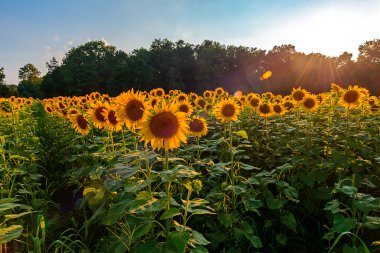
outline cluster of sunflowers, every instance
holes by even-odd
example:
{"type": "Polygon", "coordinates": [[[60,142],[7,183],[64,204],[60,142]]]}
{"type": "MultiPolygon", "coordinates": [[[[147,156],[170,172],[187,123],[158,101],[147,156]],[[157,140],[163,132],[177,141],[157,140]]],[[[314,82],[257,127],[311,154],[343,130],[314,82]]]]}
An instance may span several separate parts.
{"type": "MultiPolygon", "coordinates": [[[[213,116],[222,123],[229,123],[237,121],[241,112],[247,110],[261,117],[281,116],[294,110],[310,113],[315,111],[324,104],[344,106],[348,110],[359,107],[368,108],[370,112],[379,112],[379,98],[370,95],[367,89],[356,86],[350,86],[345,89],[336,84],[331,84],[331,92],[314,95],[301,88],[293,89],[292,93],[287,96],[275,95],[269,91],[262,94],[251,93],[244,95],[237,93],[233,96],[221,88],[205,91],[202,96],[192,93],[187,94],[177,90],[171,90],[166,94],[162,88],[156,88],[149,92],[132,90],[122,93],[117,98],[95,92],[85,96],[73,97],[58,97],[42,100],[46,112],[63,117],[70,121],[76,131],[84,135],[88,134],[92,127],[113,132],[121,131],[126,128],[140,136],[140,140],[150,144],[155,149],[162,149],[169,150],[179,147],[181,143],[186,143],[189,135],[198,138],[207,134],[208,130],[207,116],[213,116]]],[[[12,97],[8,99],[0,98],[0,115],[9,116],[13,111],[33,103],[33,99],[12,97]]]]}

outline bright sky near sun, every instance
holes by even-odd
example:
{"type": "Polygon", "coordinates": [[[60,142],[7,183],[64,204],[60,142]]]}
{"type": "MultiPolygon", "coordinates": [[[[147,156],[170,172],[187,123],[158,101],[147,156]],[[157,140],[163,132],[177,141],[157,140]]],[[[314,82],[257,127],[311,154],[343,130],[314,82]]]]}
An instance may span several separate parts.
{"type": "Polygon", "coordinates": [[[69,49],[91,40],[103,40],[129,53],[134,49],[142,47],[148,48],[155,38],[167,38],[173,41],[181,39],[193,43],[200,43],[206,39],[214,40],[224,44],[243,45],[269,50],[275,45],[294,44],[297,51],[308,53],[317,52],[336,57],[345,51],[358,55],[358,45],[370,40],[380,38],[380,0],[277,0],[273,1],[263,0],[67,0],[63,1],[41,0],[0,0],[0,67],[5,67],[6,83],[18,83],[18,69],[28,63],[34,64],[42,73],[46,73],[45,63],[53,57],[61,60],[69,49]]]}

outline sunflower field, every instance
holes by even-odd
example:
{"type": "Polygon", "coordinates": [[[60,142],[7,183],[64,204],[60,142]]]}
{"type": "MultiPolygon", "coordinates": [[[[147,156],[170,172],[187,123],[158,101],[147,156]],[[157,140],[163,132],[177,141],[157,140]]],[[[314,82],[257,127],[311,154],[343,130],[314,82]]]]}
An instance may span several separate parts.
{"type": "Polygon", "coordinates": [[[131,90],[114,97],[94,92],[85,96],[73,97],[57,97],[43,100],[12,97],[0,99],[0,252],[70,252],[74,253],[97,252],[169,253],[248,252],[380,252],[380,100],[363,87],[350,86],[346,89],[332,83],[331,92],[314,95],[299,87],[286,97],[268,92],[230,95],[221,88],[199,94],[157,88],[149,92],[131,90]]]}

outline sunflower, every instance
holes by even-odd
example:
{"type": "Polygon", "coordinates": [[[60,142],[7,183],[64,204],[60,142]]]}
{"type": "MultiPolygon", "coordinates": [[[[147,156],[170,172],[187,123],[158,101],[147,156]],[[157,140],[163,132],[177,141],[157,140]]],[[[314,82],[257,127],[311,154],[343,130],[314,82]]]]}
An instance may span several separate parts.
{"type": "Polygon", "coordinates": [[[189,97],[191,101],[196,101],[198,99],[198,95],[195,93],[191,92],[188,97],[189,97]]]}
{"type": "Polygon", "coordinates": [[[218,87],[217,89],[216,87],[214,94],[217,96],[222,96],[224,93],[225,92],[223,88],[222,87],[218,87]]]}
{"type": "Polygon", "coordinates": [[[102,113],[101,113],[106,120],[106,122],[104,126],[104,128],[110,131],[114,131],[116,132],[122,130],[122,122],[117,116],[118,107],[112,105],[105,108],[102,113]]]}
{"type": "Polygon", "coordinates": [[[203,97],[207,99],[212,99],[214,95],[212,91],[208,90],[206,90],[205,92],[204,90],[203,97]]]}
{"type": "Polygon", "coordinates": [[[190,122],[189,126],[190,134],[193,136],[197,137],[201,137],[207,134],[208,130],[207,124],[206,120],[202,117],[197,116],[193,116],[190,122]]]}
{"type": "Polygon", "coordinates": [[[198,97],[196,101],[195,102],[198,107],[202,109],[204,109],[205,106],[207,102],[202,97],[198,97]]]}
{"type": "Polygon", "coordinates": [[[103,114],[108,107],[109,107],[108,103],[104,103],[100,101],[98,101],[92,105],[93,108],[88,110],[88,114],[89,114],[92,121],[95,127],[101,129],[107,124],[107,121],[104,115],[103,114]]]}
{"type": "Polygon", "coordinates": [[[375,96],[370,96],[368,102],[370,106],[377,105],[378,103],[379,102],[377,97],[375,96]]]}
{"type": "Polygon", "coordinates": [[[261,101],[259,105],[256,109],[258,114],[263,117],[268,117],[272,115],[273,113],[273,108],[271,104],[267,102],[263,101],[261,101]]]}
{"type": "Polygon", "coordinates": [[[260,97],[257,95],[253,95],[249,100],[248,98],[248,102],[247,102],[249,106],[249,107],[253,108],[257,108],[259,106],[260,102],[260,97]]]}
{"type": "Polygon", "coordinates": [[[52,114],[53,114],[55,110],[53,106],[49,103],[47,103],[44,105],[44,109],[47,113],[52,114]]]}
{"type": "Polygon", "coordinates": [[[364,95],[360,90],[360,88],[356,85],[354,86],[349,86],[348,89],[343,92],[341,96],[339,101],[340,105],[346,108],[353,108],[357,107],[360,103],[364,95]]]}
{"type": "Polygon", "coordinates": [[[263,99],[270,100],[274,97],[274,94],[271,92],[266,92],[261,95],[261,96],[263,99]]]}
{"type": "Polygon", "coordinates": [[[274,115],[278,116],[282,116],[283,115],[286,113],[286,110],[282,104],[274,104],[273,107],[273,111],[274,115]]]}
{"type": "Polygon", "coordinates": [[[204,108],[206,112],[207,110],[207,112],[212,110],[213,109],[213,105],[210,103],[206,103],[205,107],[204,108]]]}
{"type": "Polygon", "coordinates": [[[293,88],[291,95],[294,101],[298,103],[299,103],[303,100],[307,93],[308,92],[304,89],[302,89],[299,87],[296,89],[293,88]]]}
{"type": "Polygon", "coordinates": [[[120,121],[125,122],[126,126],[134,131],[135,127],[140,125],[146,118],[146,111],[150,110],[149,103],[145,102],[145,96],[140,93],[139,91],[135,93],[133,89],[125,93],[120,94],[116,99],[117,103],[119,104],[119,108],[117,112],[117,116],[120,121]]]}
{"type": "Polygon", "coordinates": [[[317,96],[309,94],[307,94],[304,98],[301,103],[302,108],[307,112],[312,112],[316,110],[319,106],[319,102],[317,96]]]}
{"type": "Polygon", "coordinates": [[[78,109],[74,108],[69,108],[67,111],[66,117],[69,118],[74,115],[77,114],[79,114],[80,113],[78,109]]]}
{"type": "Polygon", "coordinates": [[[182,112],[186,114],[186,116],[190,116],[191,115],[193,111],[193,107],[192,107],[191,103],[186,100],[178,103],[177,102],[178,109],[181,113],[182,112]]]}
{"type": "Polygon", "coordinates": [[[85,117],[85,116],[79,113],[77,114],[71,115],[69,119],[71,122],[75,130],[81,134],[84,135],[88,134],[91,128],[89,123],[85,117]]]}
{"type": "Polygon", "coordinates": [[[8,102],[5,98],[0,98],[0,116],[8,117],[12,115],[12,104],[9,100],[8,102]]]}
{"type": "Polygon", "coordinates": [[[92,92],[89,96],[92,101],[96,101],[100,99],[101,96],[99,92],[92,92]]]}
{"type": "Polygon", "coordinates": [[[156,88],[154,94],[155,96],[160,97],[164,97],[165,96],[165,92],[164,89],[160,88],[156,88]]]}
{"type": "Polygon", "coordinates": [[[187,143],[187,138],[186,136],[189,132],[188,118],[186,116],[184,112],[179,112],[176,104],[173,103],[167,104],[164,100],[160,106],[155,106],[153,113],[148,112],[147,120],[142,123],[141,132],[140,130],[141,137],[141,141],[150,142],[154,150],[163,148],[167,151],[179,147],[181,143],[187,143]]]}
{"type": "Polygon", "coordinates": [[[291,101],[286,100],[283,104],[283,105],[287,111],[289,111],[293,109],[294,107],[294,103],[290,100],[291,101]]]}
{"type": "Polygon", "coordinates": [[[226,98],[228,99],[223,99],[215,105],[214,109],[215,113],[215,117],[222,122],[226,122],[237,121],[239,115],[241,110],[237,103],[234,99],[230,98],[226,98]]]}
{"type": "Polygon", "coordinates": [[[176,98],[176,99],[178,102],[187,101],[188,100],[188,96],[184,93],[179,94],[176,98]]]}

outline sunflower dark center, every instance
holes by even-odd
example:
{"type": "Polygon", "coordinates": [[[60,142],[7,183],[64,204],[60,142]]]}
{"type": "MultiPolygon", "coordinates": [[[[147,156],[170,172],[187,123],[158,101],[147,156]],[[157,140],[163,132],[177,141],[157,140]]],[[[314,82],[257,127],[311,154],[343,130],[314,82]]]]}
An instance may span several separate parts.
{"type": "Polygon", "coordinates": [[[88,125],[88,121],[85,119],[83,115],[78,115],[77,118],[77,123],[79,127],[80,128],[84,130],[86,129],[88,125]]]}
{"type": "Polygon", "coordinates": [[[290,102],[285,102],[284,105],[285,108],[289,110],[293,108],[294,108],[294,104],[290,102]]]}
{"type": "Polygon", "coordinates": [[[315,100],[311,98],[306,98],[308,99],[305,99],[304,103],[303,103],[305,107],[311,109],[316,105],[316,101],[315,100]]]}
{"type": "Polygon", "coordinates": [[[97,120],[101,122],[105,122],[106,120],[106,119],[102,114],[102,112],[107,108],[103,106],[99,106],[101,107],[97,107],[95,110],[95,116],[97,120]]]}
{"type": "Polygon", "coordinates": [[[157,90],[156,93],[157,96],[162,96],[163,94],[164,93],[160,90],[157,90]]]}
{"type": "Polygon", "coordinates": [[[179,111],[186,113],[190,112],[189,111],[189,107],[185,104],[181,104],[179,107],[179,111]]]}
{"type": "Polygon", "coordinates": [[[255,98],[252,98],[250,101],[251,106],[256,107],[259,105],[259,99],[255,98]]]}
{"type": "Polygon", "coordinates": [[[125,110],[127,115],[129,119],[133,121],[137,121],[141,119],[143,116],[144,110],[144,106],[141,101],[135,100],[131,100],[126,106],[125,110]]]}
{"type": "Polygon", "coordinates": [[[269,114],[270,112],[270,106],[267,104],[262,104],[259,108],[260,112],[263,114],[269,114]]]}
{"type": "Polygon", "coordinates": [[[220,95],[222,94],[222,90],[217,90],[217,94],[220,95]]]}
{"type": "Polygon", "coordinates": [[[179,124],[178,120],[175,115],[171,112],[162,112],[157,114],[152,117],[150,122],[149,127],[152,133],[155,137],[162,138],[170,138],[174,136],[177,132],[179,128],[179,124]]]}
{"type": "Polygon", "coordinates": [[[204,107],[206,104],[207,103],[203,100],[199,100],[198,103],[198,104],[201,108],[205,108],[204,107]]]}
{"type": "Polygon", "coordinates": [[[116,125],[118,122],[117,118],[116,117],[116,112],[114,110],[110,110],[108,113],[108,119],[112,125],[116,125]]]}
{"type": "Polygon", "coordinates": [[[235,108],[234,105],[230,104],[225,104],[222,108],[222,112],[223,116],[228,117],[229,117],[233,116],[235,112],[235,108]]]}
{"type": "Polygon", "coordinates": [[[183,101],[187,98],[185,96],[181,95],[178,97],[179,102],[180,101],[183,101]]]}
{"type": "Polygon", "coordinates": [[[157,99],[153,99],[151,103],[151,106],[154,107],[157,103],[157,99]]]}
{"type": "Polygon", "coordinates": [[[299,101],[303,100],[303,99],[305,95],[306,94],[302,91],[301,90],[294,92],[293,97],[295,101],[299,101]]]}
{"type": "Polygon", "coordinates": [[[345,102],[350,103],[354,103],[358,101],[359,99],[359,95],[358,91],[354,90],[350,90],[346,92],[343,98],[345,102]]]}
{"type": "Polygon", "coordinates": [[[200,132],[204,129],[204,125],[202,121],[198,119],[193,119],[193,120],[189,125],[190,131],[195,132],[200,132]]]}
{"type": "Polygon", "coordinates": [[[281,113],[283,111],[281,106],[277,104],[273,106],[273,110],[277,113],[281,113]]]}

